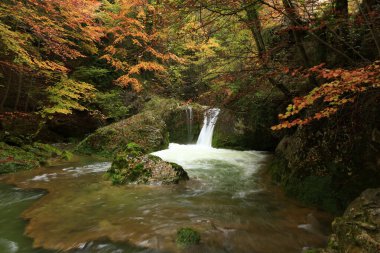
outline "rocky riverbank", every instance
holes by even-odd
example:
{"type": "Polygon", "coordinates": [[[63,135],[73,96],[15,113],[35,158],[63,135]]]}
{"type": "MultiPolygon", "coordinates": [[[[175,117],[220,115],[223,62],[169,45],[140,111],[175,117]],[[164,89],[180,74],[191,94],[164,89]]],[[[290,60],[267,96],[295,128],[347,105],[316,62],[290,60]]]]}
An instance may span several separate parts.
{"type": "Polygon", "coordinates": [[[288,131],[276,148],[274,161],[271,166],[271,170],[274,180],[283,186],[288,195],[292,196],[309,205],[315,206],[336,214],[341,214],[352,200],[359,196],[361,192],[368,188],[380,187],[380,140],[379,136],[380,122],[378,115],[380,115],[380,109],[377,98],[373,99],[364,98],[356,104],[356,108],[350,108],[341,112],[332,118],[319,121],[307,126],[297,128],[294,132],[288,131]]]}
{"type": "Polygon", "coordinates": [[[376,253],[380,252],[380,188],[375,189],[369,189],[365,191],[349,205],[343,215],[343,216],[336,218],[332,225],[333,233],[330,237],[328,248],[320,252],[323,253],[376,253]]]}
{"type": "Polygon", "coordinates": [[[22,170],[28,170],[37,168],[41,166],[48,165],[58,160],[70,160],[72,156],[71,152],[62,150],[58,148],[51,145],[39,143],[37,142],[29,144],[24,144],[20,146],[10,145],[4,142],[0,142],[0,174],[15,172],[22,170]]]}

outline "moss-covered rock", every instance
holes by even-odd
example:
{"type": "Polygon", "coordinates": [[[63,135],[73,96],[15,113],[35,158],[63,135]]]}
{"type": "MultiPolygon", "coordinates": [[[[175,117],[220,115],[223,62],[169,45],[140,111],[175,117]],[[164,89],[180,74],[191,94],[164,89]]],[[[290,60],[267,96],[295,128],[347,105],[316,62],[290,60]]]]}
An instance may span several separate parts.
{"type": "Polygon", "coordinates": [[[144,150],[138,145],[134,143],[129,143],[124,151],[118,153],[114,159],[111,168],[107,171],[106,176],[111,180],[113,184],[126,184],[130,183],[137,184],[152,184],[156,185],[169,184],[175,184],[182,180],[187,180],[189,179],[187,174],[179,164],[165,162],[161,158],[148,154],[144,154],[144,150]]]}
{"type": "Polygon", "coordinates": [[[271,166],[272,175],[275,180],[283,185],[286,192],[307,204],[318,207],[336,214],[342,213],[350,202],[358,196],[366,188],[380,187],[380,143],[377,137],[376,133],[380,127],[380,122],[377,116],[380,112],[379,104],[369,98],[364,98],[357,106],[358,110],[351,109],[342,111],[329,120],[322,120],[307,126],[300,127],[294,132],[289,132],[281,141],[276,148],[275,159],[271,166]]]}
{"type": "Polygon", "coordinates": [[[177,231],[176,240],[177,245],[181,247],[186,247],[199,244],[201,239],[200,233],[197,231],[191,228],[182,228],[177,231]]]}
{"type": "Polygon", "coordinates": [[[0,174],[15,172],[20,170],[24,170],[33,169],[39,167],[43,165],[47,165],[53,159],[58,159],[71,160],[72,154],[68,151],[63,151],[53,146],[46,144],[38,143],[34,143],[29,145],[17,146],[12,146],[7,144],[3,142],[0,142],[0,174]]]}
{"type": "MultiPolygon", "coordinates": [[[[79,144],[76,149],[78,152],[86,154],[96,154],[107,157],[111,157],[119,151],[124,149],[129,142],[134,142],[143,147],[147,152],[159,150],[167,147],[169,143],[169,136],[174,134],[179,128],[181,133],[186,127],[186,114],[185,110],[187,106],[174,99],[166,99],[154,97],[146,104],[144,109],[140,113],[121,121],[99,129],[94,133],[90,135],[79,144]],[[179,114],[184,119],[182,124],[173,125],[173,117],[178,117],[179,114]]],[[[200,111],[205,109],[201,106],[194,104],[193,107],[195,111],[200,111]]],[[[176,141],[176,139],[171,138],[171,141],[176,141]]]]}
{"type": "Polygon", "coordinates": [[[330,238],[328,248],[321,252],[328,253],[376,253],[380,252],[380,188],[375,189],[369,189],[364,192],[348,206],[342,217],[336,218],[332,225],[333,233],[330,238]]]}
{"type": "Polygon", "coordinates": [[[246,94],[239,99],[234,103],[228,106],[228,109],[222,108],[215,127],[213,141],[213,146],[217,147],[239,149],[247,149],[273,151],[280,140],[270,128],[273,125],[277,123],[277,116],[276,116],[283,106],[284,100],[282,95],[269,90],[264,92],[258,92],[246,94]]]}
{"type": "Polygon", "coordinates": [[[79,144],[76,150],[85,154],[98,154],[107,157],[111,157],[120,150],[124,148],[129,142],[135,142],[149,150],[154,150],[166,147],[168,144],[168,136],[165,123],[160,116],[147,112],[138,114],[127,119],[96,130],[96,132],[90,135],[79,144]]]}

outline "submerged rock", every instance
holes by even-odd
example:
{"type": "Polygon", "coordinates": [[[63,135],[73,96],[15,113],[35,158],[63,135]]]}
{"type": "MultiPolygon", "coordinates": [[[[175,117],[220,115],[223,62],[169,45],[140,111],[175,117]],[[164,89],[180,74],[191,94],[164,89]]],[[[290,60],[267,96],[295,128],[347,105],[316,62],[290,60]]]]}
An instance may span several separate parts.
{"type": "Polygon", "coordinates": [[[189,178],[186,172],[179,164],[165,162],[161,158],[144,153],[143,149],[135,143],[129,143],[125,151],[118,153],[106,175],[111,180],[113,184],[125,184],[129,183],[138,184],[150,184],[154,185],[169,184],[176,184],[183,180],[188,180],[189,178]]]}
{"type": "Polygon", "coordinates": [[[375,189],[369,189],[365,191],[349,205],[342,217],[336,218],[332,225],[333,233],[330,239],[328,249],[322,252],[329,253],[376,253],[380,252],[380,188],[375,189]]]}

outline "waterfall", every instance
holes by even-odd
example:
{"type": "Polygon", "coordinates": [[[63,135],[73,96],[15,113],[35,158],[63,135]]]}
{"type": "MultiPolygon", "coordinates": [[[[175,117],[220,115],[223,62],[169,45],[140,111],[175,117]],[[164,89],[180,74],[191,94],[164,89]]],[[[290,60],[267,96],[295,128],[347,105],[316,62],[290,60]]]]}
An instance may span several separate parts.
{"type": "Polygon", "coordinates": [[[207,110],[204,115],[204,123],[202,129],[198,138],[197,145],[200,145],[210,147],[212,146],[212,138],[215,125],[216,122],[218,118],[218,115],[220,111],[221,110],[217,108],[214,108],[207,110]]]}
{"type": "Polygon", "coordinates": [[[193,111],[191,106],[188,106],[186,109],[187,126],[187,133],[188,139],[188,143],[191,143],[193,139],[192,133],[193,117],[193,111]]]}

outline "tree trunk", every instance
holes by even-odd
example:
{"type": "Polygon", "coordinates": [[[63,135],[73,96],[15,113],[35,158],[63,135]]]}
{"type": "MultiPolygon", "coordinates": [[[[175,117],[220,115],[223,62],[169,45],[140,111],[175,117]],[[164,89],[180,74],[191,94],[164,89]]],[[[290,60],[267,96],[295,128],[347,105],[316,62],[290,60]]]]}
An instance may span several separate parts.
{"type": "Polygon", "coordinates": [[[380,5],[378,1],[379,0],[363,0],[361,6],[362,4],[363,11],[364,9],[367,13],[370,12],[375,11],[376,7],[376,5],[380,5]]]}
{"type": "Polygon", "coordinates": [[[363,0],[361,4],[358,3],[358,0],[356,0],[356,2],[359,7],[361,13],[370,31],[375,44],[378,52],[378,57],[380,57],[380,38],[378,30],[378,25],[376,25],[376,18],[378,23],[379,22],[380,10],[376,8],[376,4],[380,9],[380,3],[377,2],[379,1],[373,0],[363,0]]]}
{"type": "Polygon", "coordinates": [[[18,86],[18,88],[15,102],[14,107],[14,109],[16,112],[19,105],[22,89],[22,85],[23,75],[19,73],[18,86]]]}
{"type": "Polygon", "coordinates": [[[259,56],[262,57],[266,51],[266,49],[264,41],[262,35],[262,30],[261,23],[256,6],[250,6],[246,8],[247,18],[247,22],[250,29],[254,37],[256,43],[259,56]]]}
{"type": "MultiPolygon", "coordinates": [[[[303,36],[299,30],[295,29],[294,28],[299,27],[302,23],[302,22],[297,13],[297,11],[293,4],[291,0],[282,0],[287,16],[289,19],[292,27],[293,27],[291,30],[291,34],[294,40],[303,60],[304,64],[304,66],[308,68],[312,67],[312,65],[305,49],[303,42],[303,36]]],[[[314,75],[310,75],[309,78],[310,83],[314,85],[314,86],[318,86],[318,83],[314,75]]]]}
{"type": "Polygon", "coordinates": [[[285,11],[292,27],[291,30],[291,34],[294,40],[303,60],[306,67],[311,67],[310,61],[303,44],[303,37],[297,29],[295,29],[295,28],[300,26],[302,23],[291,0],[282,0],[283,4],[285,8],[285,11]]]}
{"type": "MultiPolygon", "coordinates": [[[[253,5],[249,6],[245,9],[247,14],[247,22],[248,26],[251,31],[255,41],[258,52],[258,54],[264,68],[264,69],[268,69],[267,62],[266,64],[266,59],[264,59],[264,57],[266,53],[266,48],[262,35],[262,30],[261,23],[257,9],[257,7],[253,5]]],[[[287,87],[281,83],[277,82],[277,81],[270,77],[268,77],[269,82],[275,87],[283,93],[286,97],[290,98],[291,94],[287,87]]]]}
{"type": "Polygon", "coordinates": [[[30,92],[34,82],[34,78],[33,77],[28,85],[27,84],[25,95],[26,93],[26,97],[24,107],[24,111],[27,112],[28,110],[30,98],[30,92]]]}
{"type": "Polygon", "coordinates": [[[275,87],[281,91],[287,98],[291,98],[292,97],[291,93],[288,89],[288,88],[283,85],[282,83],[278,82],[272,78],[270,77],[268,77],[269,82],[275,87]]]}
{"type": "Polygon", "coordinates": [[[335,0],[334,5],[334,16],[339,18],[343,18],[347,19],[348,17],[348,0],[335,0]]]}
{"type": "Polygon", "coordinates": [[[12,73],[10,73],[7,84],[6,85],[5,92],[0,105],[0,111],[4,111],[4,107],[9,94],[11,84],[12,80],[12,73]]]}

